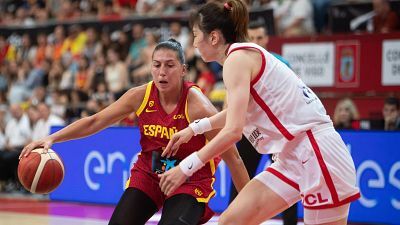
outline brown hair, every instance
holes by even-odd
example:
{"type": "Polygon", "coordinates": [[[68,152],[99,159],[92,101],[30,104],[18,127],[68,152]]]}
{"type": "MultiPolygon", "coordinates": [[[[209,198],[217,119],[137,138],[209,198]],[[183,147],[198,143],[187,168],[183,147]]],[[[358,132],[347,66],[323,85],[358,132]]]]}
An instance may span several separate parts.
{"type": "Polygon", "coordinates": [[[247,7],[245,3],[241,0],[229,0],[224,3],[216,2],[210,2],[206,4],[201,7],[195,12],[191,14],[190,22],[190,26],[193,28],[194,25],[198,25],[200,30],[205,33],[208,34],[215,30],[220,30],[222,33],[227,43],[242,42],[248,41],[248,35],[247,28],[249,21],[249,17],[247,7]]]}

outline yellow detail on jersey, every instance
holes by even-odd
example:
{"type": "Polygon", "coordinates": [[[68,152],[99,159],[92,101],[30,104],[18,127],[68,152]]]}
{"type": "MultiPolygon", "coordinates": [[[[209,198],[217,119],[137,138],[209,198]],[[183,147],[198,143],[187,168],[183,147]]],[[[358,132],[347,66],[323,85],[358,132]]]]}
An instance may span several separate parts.
{"type": "Polygon", "coordinates": [[[152,81],[148,83],[146,89],[144,98],[139,108],[136,112],[136,115],[139,116],[143,111],[147,104],[150,94],[153,81],[152,81]]]}
{"type": "Polygon", "coordinates": [[[172,127],[172,128],[159,125],[153,125],[155,124],[149,125],[145,124],[147,125],[143,125],[143,131],[144,135],[152,137],[157,137],[161,138],[170,139],[172,135],[178,131],[176,127],[172,127]]]}
{"type": "Polygon", "coordinates": [[[177,114],[173,116],[173,119],[176,120],[181,119],[185,119],[185,115],[183,114],[177,114]]]}
{"type": "Polygon", "coordinates": [[[130,178],[126,181],[125,185],[125,189],[127,189],[129,186],[130,182],[130,178]]]}
{"type": "Polygon", "coordinates": [[[199,188],[195,188],[195,191],[194,189],[195,194],[201,197],[203,194],[203,193],[199,188]]]}
{"type": "MultiPolygon", "coordinates": [[[[213,197],[215,195],[216,191],[213,189],[213,191],[205,198],[197,198],[195,199],[199,202],[205,203],[208,203],[212,196],[213,197]]],[[[211,187],[213,188],[213,185],[215,181],[215,178],[212,178],[211,187]]]]}

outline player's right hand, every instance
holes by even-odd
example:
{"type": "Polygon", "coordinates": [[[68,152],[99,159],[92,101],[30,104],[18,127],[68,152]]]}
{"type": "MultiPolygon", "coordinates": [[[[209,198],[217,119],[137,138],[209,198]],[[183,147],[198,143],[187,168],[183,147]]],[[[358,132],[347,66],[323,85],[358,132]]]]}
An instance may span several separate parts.
{"type": "Polygon", "coordinates": [[[171,156],[175,156],[177,152],[179,149],[180,145],[186,143],[192,138],[194,134],[193,130],[189,127],[186,128],[178,132],[173,135],[172,136],[168,144],[162,153],[162,155],[160,156],[165,157],[165,155],[168,159],[171,156]]]}
{"type": "Polygon", "coordinates": [[[36,141],[34,141],[25,146],[21,152],[19,156],[19,160],[20,159],[29,155],[31,151],[40,147],[43,148],[43,152],[46,153],[47,153],[48,149],[52,146],[53,142],[53,141],[51,138],[47,137],[46,138],[36,141]]]}

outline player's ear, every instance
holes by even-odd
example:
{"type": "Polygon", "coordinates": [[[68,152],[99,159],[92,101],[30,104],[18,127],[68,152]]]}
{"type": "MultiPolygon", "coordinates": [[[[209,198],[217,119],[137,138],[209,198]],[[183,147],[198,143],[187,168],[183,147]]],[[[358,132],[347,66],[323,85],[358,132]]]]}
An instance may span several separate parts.
{"type": "Polygon", "coordinates": [[[209,34],[209,37],[212,45],[215,45],[219,42],[220,36],[221,35],[219,31],[215,30],[213,31],[209,34]]]}
{"type": "Polygon", "coordinates": [[[188,71],[188,65],[187,64],[183,64],[182,75],[181,74],[182,77],[186,75],[188,71]]]}

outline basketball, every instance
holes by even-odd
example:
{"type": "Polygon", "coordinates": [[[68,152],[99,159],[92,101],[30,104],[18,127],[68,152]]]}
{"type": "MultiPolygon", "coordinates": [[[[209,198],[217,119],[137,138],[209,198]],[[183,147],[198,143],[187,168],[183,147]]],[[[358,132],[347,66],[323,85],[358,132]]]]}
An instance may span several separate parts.
{"type": "Polygon", "coordinates": [[[56,189],[61,183],[64,177],[64,167],[60,157],[53,150],[49,149],[47,153],[44,153],[42,148],[33,150],[27,157],[22,157],[19,162],[18,169],[18,176],[19,180],[25,189],[32,193],[45,194],[49,193],[56,189]]]}

